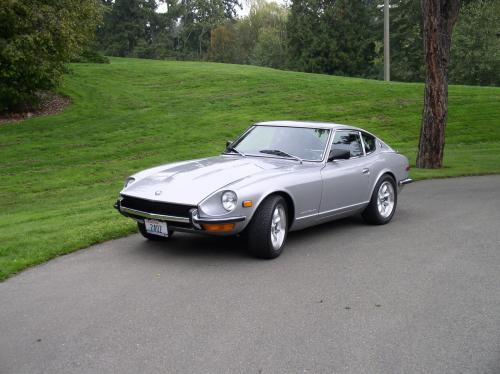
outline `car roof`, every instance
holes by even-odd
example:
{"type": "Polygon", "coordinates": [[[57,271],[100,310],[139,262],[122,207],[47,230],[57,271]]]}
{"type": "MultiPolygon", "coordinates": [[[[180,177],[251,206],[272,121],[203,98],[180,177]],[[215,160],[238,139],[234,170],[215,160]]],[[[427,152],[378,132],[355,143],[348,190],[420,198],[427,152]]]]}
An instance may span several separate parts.
{"type": "Polygon", "coordinates": [[[290,121],[273,121],[259,122],[254,124],[257,126],[273,126],[294,127],[311,128],[332,129],[354,129],[364,131],[364,130],[353,126],[341,124],[325,122],[307,121],[290,121]]]}

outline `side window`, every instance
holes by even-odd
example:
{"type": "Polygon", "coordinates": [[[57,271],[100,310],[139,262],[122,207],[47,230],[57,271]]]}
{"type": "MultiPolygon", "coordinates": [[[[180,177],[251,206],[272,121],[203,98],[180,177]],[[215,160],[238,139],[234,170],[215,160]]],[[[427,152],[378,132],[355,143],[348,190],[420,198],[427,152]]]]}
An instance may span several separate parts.
{"type": "Polygon", "coordinates": [[[375,151],[376,149],[376,141],[375,137],[365,133],[362,133],[362,138],[365,148],[366,154],[369,154],[375,151]]]}
{"type": "Polygon", "coordinates": [[[363,155],[363,151],[360,137],[358,131],[339,130],[336,131],[334,136],[333,141],[332,149],[336,149],[349,150],[351,159],[353,157],[358,157],[363,155]]]}

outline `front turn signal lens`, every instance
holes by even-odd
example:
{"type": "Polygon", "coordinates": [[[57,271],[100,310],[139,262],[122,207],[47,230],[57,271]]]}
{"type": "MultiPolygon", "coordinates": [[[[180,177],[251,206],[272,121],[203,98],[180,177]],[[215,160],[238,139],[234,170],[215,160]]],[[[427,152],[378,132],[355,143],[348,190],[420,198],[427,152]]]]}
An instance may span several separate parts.
{"type": "Polygon", "coordinates": [[[202,224],[203,229],[210,232],[229,232],[233,230],[235,225],[234,223],[229,223],[225,224],[202,224]]]}
{"type": "Polygon", "coordinates": [[[245,207],[251,207],[253,206],[253,202],[250,200],[246,200],[248,201],[243,201],[242,206],[245,207]]]}

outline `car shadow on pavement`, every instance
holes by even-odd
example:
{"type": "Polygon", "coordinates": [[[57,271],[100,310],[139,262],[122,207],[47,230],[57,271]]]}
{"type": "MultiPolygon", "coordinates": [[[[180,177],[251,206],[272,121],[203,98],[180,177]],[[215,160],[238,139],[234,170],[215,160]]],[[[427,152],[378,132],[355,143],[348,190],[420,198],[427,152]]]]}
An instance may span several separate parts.
{"type": "Polygon", "coordinates": [[[333,236],[347,230],[356,230],[367,226],[361,216],[350,216],[352,217],[343,218],[338,220],[326,222],[315,226],[289,233],[288,244],[295,243],[295,244],[305,242],[312,242],[321,240],[328,236],[333,236]]]}
{"type": "MultiPolygon", "coordinates": [[[[191,234],[177,232],[167,241],[150,241],[138,236],[138,244],[134,252],[141,256],[150,255],[154,259],[160,261],[171,258],[199,259],[216,259],[239,260],[244,259],[254,261],[260,261],[248,253],[245,238],[241,236],[235,237],[215,237],[203,235],[191,234]]],[[[347,218],[330,222],[302,230],[289,233],[285,250],[285,253],[292,253],[306,245],[308,246],[316,241],[324,239],[326,236],[333,235],[345,230],[355,230],[366,226],[361,217],[354,216],[347,218]]]]}
{"type": "Polygon", "coordinates": [[[216,258],[239,259],[248,257],[245,242],[241,237],[212,237],[203,235],[179,233],[178,232],[167,241],[150,241],[141,237],[136,251],[142,255],[150,255],[157,258],[158,260],[172,258],[189,258],[204,259],[216,258]]]}

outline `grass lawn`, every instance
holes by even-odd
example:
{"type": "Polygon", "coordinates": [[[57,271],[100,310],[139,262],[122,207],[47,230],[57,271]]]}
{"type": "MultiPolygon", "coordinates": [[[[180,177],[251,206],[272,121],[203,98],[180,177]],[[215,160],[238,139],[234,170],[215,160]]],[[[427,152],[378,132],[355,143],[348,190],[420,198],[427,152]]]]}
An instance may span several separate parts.
{"type": "MultiPolygon", "coordinates": [[[[113,59],[110,65],[73,64],[61,91],[72,98],[73,104],[60,114],[0,126],[0,280],[29,266],[95,243],[122,236],[136,230],[133,222],[120,216],[112,207],[125,177],[140,169],[172,161],[214,155],[222,151],[226,139],[231,139],[252,123],[260,120],[291,119],[330,121],[358,125],[376,134],[414,161],[417,147],[424,87],[420,84],[405,84],[289,72],[256,67],[208,63],[155,61],[130,59],[113,59]]],[[[412,170],[412,176],[416,179],[490,173],[500,173],[500,88],[451,86],[444,169],[438,170],[412,170]]]]}

